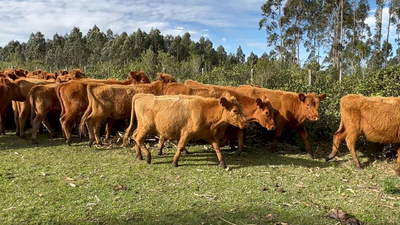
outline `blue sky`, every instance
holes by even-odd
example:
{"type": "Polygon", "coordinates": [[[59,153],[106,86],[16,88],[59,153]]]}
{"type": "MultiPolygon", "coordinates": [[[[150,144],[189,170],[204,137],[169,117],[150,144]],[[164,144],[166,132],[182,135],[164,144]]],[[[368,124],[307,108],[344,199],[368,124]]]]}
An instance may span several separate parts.
{"type": "MultiPolygon", "coordinates": [[[[30,0],[0,0],[0,46],[5,46],[10,40],[17,40],[21,42],[27,42],[31,33],[42,32],[46,38],[51,39],[55,33],[63,35],[70,32],[74,26],[79,27],[84,35],[96,24],[104,32],[109,28],[116,33],[120,33],[124,31],[130,34],[140,28],[144,31],[149,32],[151,28],[158,28],[163,34],[182,35],[186,32],[190,32],[192,41],[198,41],[201,36],[208,38],[213,42],[215,48],[222,44],[228,53],[235,53],[240,44],[247,58],[251,51],[259,56],[271,50],[266,44],[266,34],[264,30],[258,30],[258,23],[261,18],[261,7],[265,0],[235,0],[231,1],[217,0],[100,0],[93,1],[63,0],[50,0],[46,1],[30,0]]],[[[367,22],[373,31],[375,21],[374,17],[375,1],[370,0],[371,10],[367,22]]],[[[387,23],[387,8],[383,14],[384,21],[383,28],[387,23]]]]}

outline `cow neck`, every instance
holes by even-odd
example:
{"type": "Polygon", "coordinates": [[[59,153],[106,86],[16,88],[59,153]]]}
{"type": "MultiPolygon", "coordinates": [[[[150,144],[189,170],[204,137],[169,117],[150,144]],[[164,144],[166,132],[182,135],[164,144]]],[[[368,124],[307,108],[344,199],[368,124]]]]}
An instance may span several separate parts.
{"type": "Polygon", "coordinates": [[[163,95],[165,91],[166,90],[164,90],[166,86],[162,81],[158,80],[153,82],[152,81],[151,86],[155,88],[152,89],[156,91],[155,92],[154,94],[159,95],[163,95]]]}
{"type": "Polygon", "coordinates": [[[300,100],[299,99],[295,99],[297,100],[293,101],[293,107],[292,109],[294,113],[294,117],[299,123],[303,123],[306,119],[306,115],[304,115],[303,110],[303,105],[302,105],[300,100]]]}
{"type": "Polygon", "coordinates": [[[223,123],[222,118],[223,113],[225,109],[219,105],[219,99],[218,101],[214,101],[213,100],[212,105],[205,105],[207,106],[203,108],[206,109],[202,111],[203,115],[206,119],[206,124],[210,126],[210,130],[213,130],[223,123]]]}

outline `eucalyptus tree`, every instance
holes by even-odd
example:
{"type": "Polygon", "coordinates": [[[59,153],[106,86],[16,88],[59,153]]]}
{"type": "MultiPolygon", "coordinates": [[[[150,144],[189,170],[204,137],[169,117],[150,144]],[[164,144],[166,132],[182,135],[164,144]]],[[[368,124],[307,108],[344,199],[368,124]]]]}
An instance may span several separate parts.
{"type": "Polygon", "coordinates": [[[284,40],[284,35],[286,32],[286,28],[282,22],[284,4],[287,0],[267,0],[261,7],[262,14],[263,18],[259,22],[259,30],[265,29],[267,34],[267,47],[273,46],[275,50],[279,52],[280,59],[282,59],[285,51],[284,40]]]}
{"type": "Polygon", "coordinates": [[[384,0],[376,0],[376,3],[377,7],[375,11],[374,18],[375,16],[375,31],[374,38],[373,42],[374,48],[372,56],[370,63],[371,67],[375,69],[381,68],[383,63],[383,54],[381,46],[382,32],[382,22],[383,16],[384,0]]]}
{"type": "Polygon", "coordinates": [[[218,64],[220,66],[226,63],[227,59],[227,54],[224,47],[221,45],[217,47],[217,53],[216,51],[218,64]]]}
{"type": "Polygon", "coordinates": [[[148,37],[149,35],[150,45],[150,49],[156,54],[158,54],[159,51],[165,51],[165,47],[164,38],[162,34],[161,36],[161,31],[158,29],[157,28],[155,29],[152,28],[150,31],[148,37]]]}
{"type": "Polygon", "coordinates": [[[238,63],[244,64],[245,62],[245,55],[242,50],[242,49],[240,45],[239,46],[236,53],[236,57],[238,61],[238,63]]]}
{"type": "Polygon", "coordinates": [[[66,68],[64,51],[65,39],[64,37],[59,35],[56,33],[53,37],[53,39],[47,41],[46,47],[46,51],[45,62],[47,65],[55,70],[66,68]]]}
{"type": "Polygon", "coordinates": [[[39,31],[34,34],[35,33],[31,33],[30,37],[26,44],[25,52],[25,56],[28,61],[35,60],[40,60],[44,61],[45,56],[46,52],[46,41],[43,34],[39,31]]]}
{"type": "Polygon", "coordinates": [[[82,33],[78,27],[74,27],[69,35],[67,34],[65,38],[66,38],[66,40],[64,48],[64,53],[66,57],[67,65],[74,67],[82,68],[82,67],[86,65],[88,56],[85,42],[83,38],[82,33]]]}
{"type": "Polygon", "coordinates": [[[398,0],[394,0],[396,1],[393,1],[392,5],[391,5],[394,16],[394,24],[396,24],[396,33],[397,37],[395,39],[396,45],[397,43],[398,48],[396,49],[397,61],[400,62],[400,1],[398,0]]]}
{"type": "Polygon", "coordinates": [[[251,51],[250,55],[248,56],[246,61],[248,65],[250,65],[252,68],[256,63],[257,65],[258,60],[258,56],[251,51]]]}
{"type": "Polygon", "coordinates": [[[102,50],[107,42],[108,40],[106,34],[100,31],[100,30],[95,24],[91,30],[90,28],[86,36],[86,47],[88,51],[89,55],[88,59],[88,63],[93,65],[97,63],[102,62],[101,57],[102,50]]]}

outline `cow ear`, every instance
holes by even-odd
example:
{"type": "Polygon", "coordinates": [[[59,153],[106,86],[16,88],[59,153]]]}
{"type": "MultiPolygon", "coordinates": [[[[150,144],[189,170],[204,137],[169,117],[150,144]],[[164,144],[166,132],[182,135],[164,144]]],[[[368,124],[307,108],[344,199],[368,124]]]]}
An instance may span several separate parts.
{"type": "Polygon", "coordinates": [[[259,107],[263,106],[262,105],[262,100],[259,98],[257,98],[256,101],[256,105],[259,107]]]}
{"type": "MultiPolygon", "coordinates": [[[[233,96],[227,91],[226,91],[224,92],[223,92],[222,96],[226,98],[229,98],[233,96]]],[[[214,89],[214,88],[213,87],[213,89],[214,89]]]]}
{"type": "Polygon", "coordinates": [[[11,83],[9,79],[5,78],[4,77],[3,82],[5,85],[10,85],[10,83],[11,83]]]}
{"type": "Polygon", "coordinates": [[[54,72],[55,78],[59,77],[58,76],[58,73],[56,72],[54,72]]]}
{"type": "Polygon", "coordinates": [[[220,98],[220,105],[224,107],[226,107],[228,101],[225,97],[221,97],[223,98],[220,98]]]}
{"type": "Polygon", "coordinates": [[[320,100],[321,101],[325,99],[326,98],[326,94],[324,93],[318,96],[318,97],[320,100]]]}
{"type": "Polygon", "coordinates": [[[300,101],[304,102],[306,98],[305,94],[303,93],[299,93],[298,96],[300,101]]]}

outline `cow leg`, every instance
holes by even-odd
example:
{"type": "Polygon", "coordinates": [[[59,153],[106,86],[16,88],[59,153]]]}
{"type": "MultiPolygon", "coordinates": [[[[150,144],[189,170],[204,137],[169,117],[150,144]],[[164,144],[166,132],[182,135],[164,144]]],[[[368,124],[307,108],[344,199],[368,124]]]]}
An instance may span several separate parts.
{"type": "Polygon", "coordinates": [[[218,159],[220,163],[219,165],[224,168],[226,168],[226,164],[224,160],[224,158],[220,150],[220,147],[218,141],[214,140],[211,143],[217,155],[218,159]]]}
{"type": "Polygon", "coordinates": [[[128,143],[129,143],[129,140],[132,136],[132,132],[133,133],[136,127],[136,123],[131,120],[129,127],[125,130],[123,141],[123,146],[126,147],[127,147],[128,143]]]}
{"type": "Polygon", "coordinates": [[[296,130],[299,135],[300,135],[303,140],[305,144],[305,149],[306,147],[307,155],[311,158],[315,158],[313,157],[313,153],[312,151],[308,140],[308,136],[306,130],[305,131],[305,127],[304,125],[299,127],[296,130]]]}
{"type": "Polygon", "coordinates": [[[347,133],[345,129],[341,130],[339,130],[335,133],[333,137],[333,141],[332,150],[330,154],[326,159],[326,161],[328,161],[334,158],[336,155],[340,146],[340,145],[346,137],[347,135],[347,133]]]}
{"type": "Polygon", "coordinates": [[[49,132],[52,138],[57,138],[57,136],[58,138],[57,133],[54,132],[51,127],[50,123],[47,118],[48,117],[44,117],[44,119],[42,123],[49,132]]]}
{"type": "Polygon", "coordinates": [[[100,131],[102,120],[100,119],[101,120],[96,120],[96,123],[95,121],[93,129],[95,136],[96,142],[98,145],[102,145],[101,137],[100,135],[100,131]]]}
{"type": "Polygon", "coordinates": [[[38,144],[37,141],[37,134],[41,124],[42,119],[43,121],[43,116],[42,116],[39,114],[37,114],[33,120],[32,123],[32,134],[31,141],[32,139],[32,144],[38,144]]]}
{"type": "Polygon", "coordinates": [[[16,125],[16,134],[18,137],[20,133],[19,116],[19,112],[20,112],[19,108],[19,104],[13,101],[12,104],[14,112],[14,121],[16,125]]]}
{"type": "Polygon", "coordinates": [[[1,113],[0,116],[0,135],[6,135],[5,130],[5,121],[7,113],[9,109],[9,104],[8,104],[3,111],[4,112],[0,112],[1,113]]]}
{"type": "Polygon", "coordinates": [[[356,152],[355,146],[358,138],[358,135],[353,135],[348,134],[346,138],[346,142],[349,149],[352,157],[353,159],[354,165],[359,168],[363,168],[362,167],[357,157],[356,152]]]}
{"type": "Polygon", "coordinates": [[[184,135],[180,137],[177,148],[176,154],[174,156],[172,164],[173,167],[178,167],[178,163],[180,156],[182,152],[183,151],[184,151],[186,146],[190,139],[187,135],[184,135]]]}
{"type": "Polygon", "coordinates": [[[105,136],[106,140],[109,140],[110,138],[111,133],[113,130],[115,124],[115,120],[111,118],[107,118],[106,121],[105,132],[105,136]]]}
{"type": "Polygon", "coordinates": [[[143,155],[142,157],[141,150],[143,150],[144,151],[147,158],[147,163],[151,164],[151,154],[147,148],[145,144],[145,139],[149,132],[145,127],[141,128],[138,127],[134,132],[132,136],[133,136],[133,138],[136,143],[135,148],[136,156],[139,160],[143,160],[143,155]]]}
{"type": "Polygon", "coordinates": [[[66,113],[64,115],[60,117],[60,122],[63,132],[65,136],[64,137],[66,140],[66,142],[69,146],[71,143],[71,138],[72,140],[71,132],[72,128],[71,123],[72,120],[71,115],[70,115],[66,113]]]}
{"type": "Polygon", "coordinates": [[[93,118],[89,116],[86,121],[86,125],[88,132],[89,137],[89,141],[88,144],[90,148],[95,140],[94,127],[94,125],[93,118]]]}
{"type": "Polygon", "coordinates": [[[158,145],[158,155],[162,155],[162,150],[164,147],[165,141],[166,141],[165,137],[161,136],[160,137],[158,145]]]}
{"type": "Polygon", "coordinates": [[[273,153],[277,151],[277,147],[278,139],[280,138],[283,128],[282,126],[277,126],[277,128],[274,134],[274,136],[273,143],[271,148],[272,152],[273,153]]]}
{"type": "Polygon", "coordinates": [[[30,106],[29,108],[26,104],[25,106],[21,108],[21,112],[19,116],[20,131],[20,135],[19,136],[24,139],[26,139],[25,134],[25,128],[26,124],[30,111],[30,106]]]}
{"type": "Polygon", "coordinates": [[[395,168],[396,175],[399,176],[400,176],[400,147],[397,151],[397,164],[395,168]]]}
{"type": "Polygon", "coordinates": [[[241,129],[239,129],[237,134],[238,140],[238,147],[237,154],[240,155],[244,147],[244,131],[241,129]]]}

